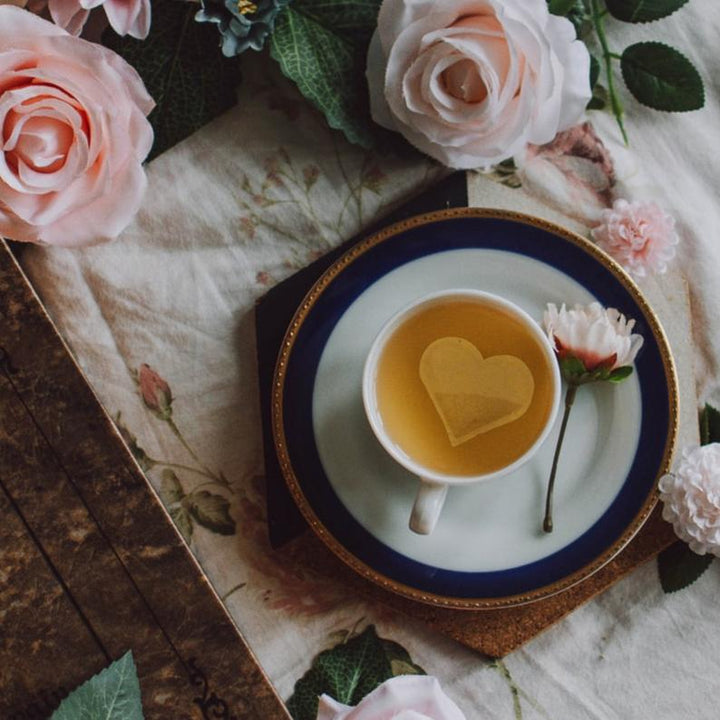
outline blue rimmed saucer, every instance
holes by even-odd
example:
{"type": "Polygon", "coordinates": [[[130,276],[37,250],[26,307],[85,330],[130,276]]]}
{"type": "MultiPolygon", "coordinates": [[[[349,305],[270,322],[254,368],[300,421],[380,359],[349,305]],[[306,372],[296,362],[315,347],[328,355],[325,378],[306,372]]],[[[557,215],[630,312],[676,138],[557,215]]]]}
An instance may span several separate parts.
{"type": "Polygon", "coordinates": [[[421,601],[455,608],[491,608],[526,603],[561,591],[596,572],[626,545],[645,521],[657,501],[656,480],[668,467],[676,435],[677,383],[669,348],[659,322],[637,288],[621,269],[588,241],[542,220],[508,212],[466,208],[428,214],[393,225],[354,246],[319,279],[300,306],[286,334],[276,368],[272,402],[274,440],[285,481],[308,523],[331,550],[360,574],[390,590],[421,601]],[[372,434],[362,408],[361,385],[363,363],[375,335],[389,317],[411,301],[433,291],[459,287],[480,289],[504,296],[540,320],[546,304],[602,302],[637,320],[635,330],[646,338],[632,377],[621,385],[598,384],[581,389],[573,412],[555,490],[555,531],[548,535],[541,531],[544,492],[558,426],[530,464],[502,480],[451,490],[436,530],[429,536],[416,536],[406,526],[418,482],[387,455],[372,434]]]}

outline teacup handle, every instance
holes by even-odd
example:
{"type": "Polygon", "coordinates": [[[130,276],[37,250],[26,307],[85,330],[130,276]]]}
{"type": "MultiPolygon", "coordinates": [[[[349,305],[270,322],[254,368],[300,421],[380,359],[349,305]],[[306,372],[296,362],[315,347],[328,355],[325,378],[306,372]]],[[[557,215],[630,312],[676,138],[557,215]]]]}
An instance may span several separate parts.
{"type": "Polygon", "coordinates": [[[430,534],[434,529],[440,515],[447,493],[448,488],[447,484],[420,478],[420,485],[417,493],[409,523],[409,527],[413,532],[424,535],[430,534]]]}

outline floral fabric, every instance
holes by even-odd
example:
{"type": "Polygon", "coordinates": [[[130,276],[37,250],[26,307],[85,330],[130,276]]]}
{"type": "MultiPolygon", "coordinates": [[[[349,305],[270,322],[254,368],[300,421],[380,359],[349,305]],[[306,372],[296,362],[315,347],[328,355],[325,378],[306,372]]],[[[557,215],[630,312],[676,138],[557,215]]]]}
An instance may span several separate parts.
{"type": "MultiPolygon", "coordinates": [[[[719,684],[720,568],[716,563],[692,587],[665,596],[652,562],[502,661],[492,662],[407,618],[353,596],[332,580],[291,565],[267,544],[254,335],[253,303],[270,287],[342,241],[394,203],[434,182],[440,171],[417,154],[379,157],[347,145],[279,77],[268,77],[264,58],[254,55],[257,73],[247,72],[237,107],[154,161],[148,169],[150,187],[140,214],[116,244],[79,251],[28,247],[22,263],[107,409],[113,414],[147,474],[281,695],[287,698],[315,655],[359,623],[375,623],[380,634],[402,644],[427,672],[440,678],[443,688],[468,718],[544,720],[557,718],[594,719],[713,717],[719,684]]],[[[717,173],[706,145],[720,116],[717,94],[719,72],[706,73],[711,93],[706,111],[675,119],[633,109],[628,120],[634,155],[612,157],[635,196],[655,199],[676,215],[685,248],[681,259],[696,299],[698,375],[703,397],[720,398],[720,329],[718,325],[720,248],[715,239],[720,213],[714,191],[717,173]]],[[[607,160],[584,136],[566,144],[578,150],[579,161],[561,160],[557,151],[532,154],[533,168],[499,168],[496,179],[511,188],[531,173],[536,188],[546,162],[553,178],[552,199],[580,196],[591,213],[609,202],[607,160]],[[561,175],[594,179],[594,191],[557,182],[561,175]]],[[[700,20],[684,8],[670,27],[709,62],[720,18],[700,20]]],[[[522,209],[526,190],[517,189],[518,209],[522,209]]]]}

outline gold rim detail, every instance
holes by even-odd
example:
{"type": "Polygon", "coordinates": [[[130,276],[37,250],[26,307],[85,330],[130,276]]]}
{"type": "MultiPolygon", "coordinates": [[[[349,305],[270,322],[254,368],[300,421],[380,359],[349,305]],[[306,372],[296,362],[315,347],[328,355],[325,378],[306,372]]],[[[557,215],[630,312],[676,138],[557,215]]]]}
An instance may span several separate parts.
{"type": "Polygon", "coordinates": [[[669,393],[669,428],[658,478],[669,469],[677,436],[678,386],[676,372],[668,341],[657,317],[635,283],[617,263],[588,240],[548,221],[512,211],[474,208],[457,208],[419,215],[391,225],[356,244],[326,270],[309,291],[295,313],[282,342],[274,373],[271,404],[273,438],[282,474],[293,499],[312,530],[335,555],[361,576],[389,591],[423,603],[450,608],[471,610],[494,609],[525,604],[559,593],[589,577],[613,559],[632,539],[652,512],[658,500],[657,487],[653,488],[639,511],[619,539],[596,559],[562,579],[522,594],[496,598],[456,598],[428,593],[391,579],[376,571],[349,552],[323,525],[308,502],[296,477],[287,448],[283,418],[283,396],[288,362],[301,326],[325,289],[350,265],[361,255],[388,239],[408,230],[428,224],[459,218],[485,218],[509,220],[536,227],[552,233],[577,246],[610,271],[629,292],[643,313],[644,319],[658,343],[669,393]]]}

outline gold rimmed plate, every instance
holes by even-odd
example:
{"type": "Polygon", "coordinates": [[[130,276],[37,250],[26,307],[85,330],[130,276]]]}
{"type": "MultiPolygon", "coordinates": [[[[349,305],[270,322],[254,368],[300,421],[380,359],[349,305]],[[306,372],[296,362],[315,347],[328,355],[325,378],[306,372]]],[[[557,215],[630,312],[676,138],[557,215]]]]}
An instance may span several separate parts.
{"type": "Polygon", "coordinates": [[[669,348],[658,320],[638,289],[621,269],[587,240],[539,219],[503,211],[459,209],[418,216],[386,228],[353,247],[319,279],[300,306],[286,334],[276,368],[272,402],[274,440],[284,478],[307,522],[329,548],[357,572],[387,589],[426,603],[458,608],[494,608],[530,602],[564,590],[601,568],[633,538],[657,502],[656,480],[668,467],[676,434],[677,382],[669,348]],[[426,538],[413,534],[406,525],[418,481],[394,462],[378,444],[363,413],[361,394],[362,366],[373,339],[386,320],[403,306],[430,292],[460,287],[481,289],[510,299],[539,321],[546,303],[587,303],[596,300],[633,318],[645,341],[633,376],[620,386],[599,385],[583,388],[574,407],[556,486],[554,533],[545,535],[541,529],[543,495],[558,426],[530,464],[503,479],[476,486],[452,488],[436,530],[426,538]]]}

